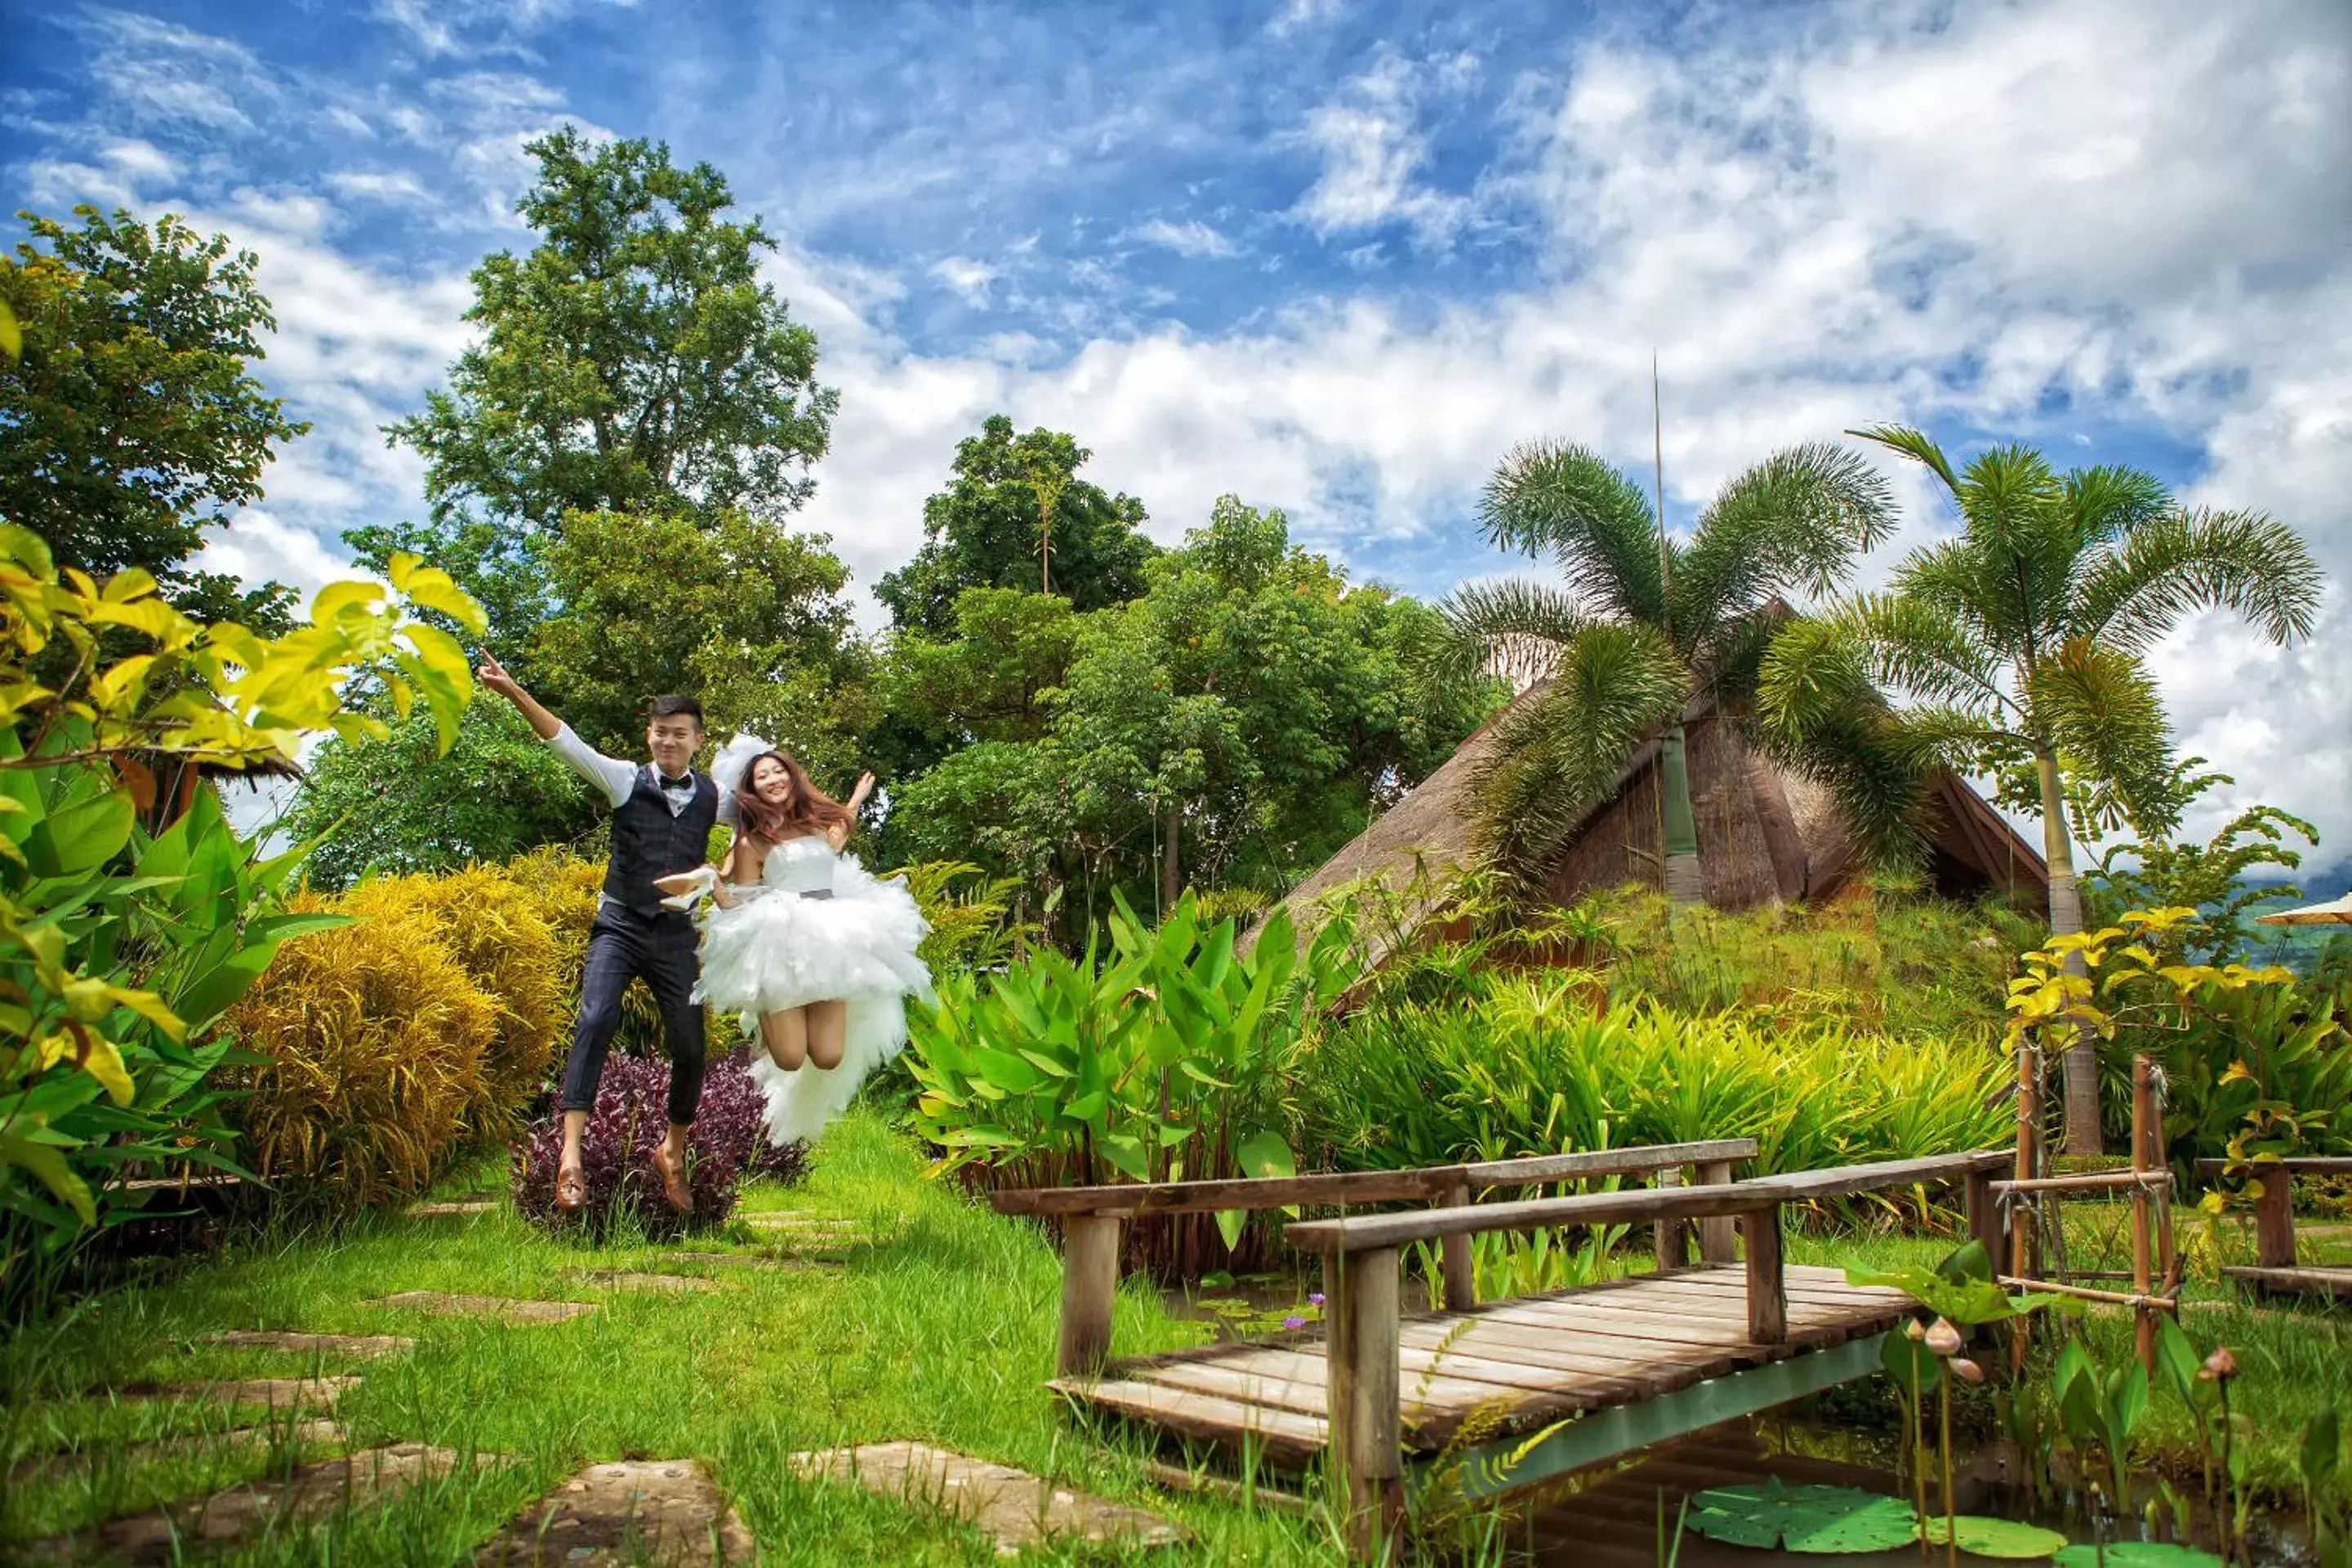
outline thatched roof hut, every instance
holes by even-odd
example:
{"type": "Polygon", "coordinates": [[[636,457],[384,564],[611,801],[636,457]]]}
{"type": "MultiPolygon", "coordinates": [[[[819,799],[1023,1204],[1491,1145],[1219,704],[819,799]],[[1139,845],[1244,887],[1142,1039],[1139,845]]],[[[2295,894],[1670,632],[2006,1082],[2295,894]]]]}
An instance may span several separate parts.
{"type": "MultiPolygon", "coordinates": [[[[1725,910],[1833,897],[1862,867],[1858,847],[1828,791],[1752,750],[1703,692],[1685,710],[1686,757],[1707,902],[1725,910]]],[[[1283,902],[1303,931],[1312,924],[1316,901],[1342,887],[1372,878],[1403,893],[1425,868],[1422,887],[1433,898],[1450,872],[1470,858],[1473,776],[1496,740],[1499,718],[1467,738],[1453,757],[1292,891],[1283,902]]],[[[2047,872],[2041,855],[1963,780],[1946,772],[1932,782],[1935,819],[1927,876],[1935,891],[1961,899],[2002,889],[2020,907],[2039,909],[2047,902],[2047,872]]],[[[1561,903],[1630,882],[1661,887],[1663,877],[1657,741],[1632,752],[1611,798],[1591,811],[1546,884],[1545,894],[1561,903]]],[[[1406,910],[1408,926],[1430,911],[1406,910]]]]}

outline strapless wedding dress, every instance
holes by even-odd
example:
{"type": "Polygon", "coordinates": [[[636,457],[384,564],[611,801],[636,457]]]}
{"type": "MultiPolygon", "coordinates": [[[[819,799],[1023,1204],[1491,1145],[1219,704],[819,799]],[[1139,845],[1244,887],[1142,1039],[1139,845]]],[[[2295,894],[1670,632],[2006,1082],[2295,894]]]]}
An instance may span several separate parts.
{"type": "Polygon", "coordinates": [[[730,888],[733,907],[704,906],[698,1000],[736,1016],[754,1040],[750,1070],[767,1100],[765,1122],[773,1143],[811,1141],[846,1107],[865,1078],[896,1056],[908,1041],[904,999],[935,1000],[930,976],[916,950],[929,928],[902,883],[877,879],[818,836],[788,839],[771,848],[757,885],[730,888]],[[793,1072],[778,1068],[757,1039],[760,1015],[836,998],[848,1004],[843,1063],[830,1071],[807,1063],[793,1072]]]}

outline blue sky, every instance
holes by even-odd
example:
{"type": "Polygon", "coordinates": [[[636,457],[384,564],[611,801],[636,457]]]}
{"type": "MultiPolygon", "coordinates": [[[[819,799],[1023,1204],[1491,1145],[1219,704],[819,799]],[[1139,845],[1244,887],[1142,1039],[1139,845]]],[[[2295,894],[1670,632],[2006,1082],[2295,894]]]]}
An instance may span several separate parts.
{"type": "MultiPolygon", "coordinates": [[[[1073,431],[1096,451],[1092,478],[1144,497],[1163,538],[1199,522],[1222,490],[1287,510],[1304,539],[1422,594],[1508,566],[1479,549],[1465,522],[1479,481],[1514,440],[1565,435],[1646,467],[1650,355],[1664,370],[1670,506],[1685,519],[1722,479],[1777,446],[1889,417],[1923,423],[1950,445],[2026,437],[2065,460],[2144,463],[2204,501],[2267,508],[2301,527],[2340,580],[2352,566],[2352,13],[2337,0],[2021,0],[2020,4],[1375,5],[1364,0],[1261,0],[1232,5],[630,5],[610,0],[383,0],[374,5],[135,4],[57,6],[15,20],[0,82],[0,179],[10,204],[55,213],[79,200],[182,212],[256,248],[281,322],[265,374],[316,426],[212,552],[227,568],[313,584],[340,569],[341,528],[419,510],[414,459],[383,449],[375,427],[415,405],[465,341],[466,271],[488,251],[525,242],[509,209],[529,172],[520,143],[557,123],[660,139],[721,169],[781,243],[769,274],[815,331],[843,407],[809,513],[866,584],[908,554],[956,440],[993,410],[1073,431]]],[[[2231,761],[2246,789],[2322,820],[2329,859],[2352,846],[2352,618],[2336,591],[2320,644],[2280,655],[2218,622],[2191,626],[2158,660],[2189,746],[2231,761]]],[[[1909,543],[1941,522],[1908,475],[1909,543]]]]}

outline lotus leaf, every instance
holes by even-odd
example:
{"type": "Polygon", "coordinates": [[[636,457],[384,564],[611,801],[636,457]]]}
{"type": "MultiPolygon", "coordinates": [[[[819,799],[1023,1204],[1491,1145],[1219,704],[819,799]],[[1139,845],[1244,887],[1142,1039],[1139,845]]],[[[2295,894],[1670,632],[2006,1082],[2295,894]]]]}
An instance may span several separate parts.
{"type": "Polygon", "coordinates": [[[1785,1487],[1775,1478],[1756,1486],[1708,1490],[1694,1499],[1687,1526],[1712,1540],[1766,1549],[1781,1546],[1790,1551],[1809,1553],[1854,1553],[1888,1551],[1917,1539],[1916,1519],[1910,1506],[1902,1500],[1849,1488],[1816,1484],[1785,1487]]]}
{"type": "MultiPolygon", "coordinates": [[[[2222,1560],[2214,1554],[2196,1548],[2169,1543],[2127,1542],[2108,1543],[2104,1550],[2105,1568],[2223,1568],[2222,1560]]],[[[2053,1558],[2054,1568],[2100,1568],[2101,1558],[2098,1549],[2090,1544],[2075,1544],[2058,1552],[2053,1558]]]]}
{"type": "MultiPolygon", "coordinates": [[[[2068,1547],[2067,1538],[2058,1531],[2028,1523],[1979,1516],[1960,1515],[1951,1521],[1958,1550],[1983,1557],[2017,1561],[2046,1559],[2068,1547]]],[[[1933,1545],[1946,1544],[1946,1520],[1939,1514],[1926,1521],[1923,1532],[1933,1545]]]]}

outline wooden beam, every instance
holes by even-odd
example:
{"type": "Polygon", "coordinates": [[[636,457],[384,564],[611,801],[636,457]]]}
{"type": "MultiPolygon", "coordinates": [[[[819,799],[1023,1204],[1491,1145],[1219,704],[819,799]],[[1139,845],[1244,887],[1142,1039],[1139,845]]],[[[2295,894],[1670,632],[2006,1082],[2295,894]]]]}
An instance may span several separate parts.
{"type": "Polygon", "coordinates": [[[1971,1172],[1965,1182],[1964,1191],[1967,1219],[1970,1237],[1985,1250],[1988,1268],[1998,1273],[2006,1260],[2006,1249],[1997,1185],[1989,1172],[1971,1172]]]}
{"type": "Polygon", "coordinates": [[[1468,1163],[1461,1168],[1467,1180],[1475,1186],[1529,1184],[1615,1174],[1636,1174],[1711,1162],[1733,1162],[1756,1158],[1759,1145],[1750,1138],[1633,1147],[1468,1163]]]}
{"type": "Polygon", "coordinates": [[[1752,1344],[1780,1345],[1788,1341],[1787,1303],[1782,1265],[1780,1210],[1777,1206],[1741,1215],[1738,1224],[1746,1247],[1746,1295],[1748,1339],[1752,1344]]]}
{"type": "Polygon", "coordinates": [[[1948,1155],[1881,1162],[1751,1178],[1738,1185],[1765,1191],[1790,1201],[1843,1196],[1895,1186],[1959,1181],[1972,1171],[1998,1169],[2009,1164],[2012,1157],[2009,1151],[1987,1150],[1948,1155]]]}
{"type": "MultiPolygon", "coordinates": [[[[1728,1216],[1707,1216],[1698,1221],[1698,1247],[1701,1261],[1709,1264],[1729,1264],[1738,1261],[1736,1221],[1728,1216]]],[[[1697,1184],[1704,1186],[1728,1184],[1732,1181],[1733,1163],[1726,1160],[1700,1163],[1696,1171],[1697,1184]]]]}
{"type": "Polygon", "coordinates": [[[2296,1260],[2292,1208],[2292,1176],[2285,1172],[2262,1173],[2260,1194],[2254,1200],[2257,1266],[2265,1268],[2294,1268],[2296,1260]]]}
{"type": "Polygon", "coordinates": [[[1402,1519],[1399,1279],[1401,1258],[1395,1247],[1378,1247],[1343,1255],[1329,1285],[1328,1415],[1335,1500],[1342,1506],[1348,1550],[1355,1561],[1369,1562],[1384,1557],[1402,1519]]]}
{"type": "Polygon", "coordinates": [[[2263,1159],[2235,1163],[2222,1158],[2206,1158],[2196,1161],[2196,1169],[2204,1173],[2225,1173],[2233,1170],[2257,1174],[2267,1169],[2281,1169],[2295,1174],[2352,1174],[2352,1156],[2295,1156],[2273,1160],[2263,1159]]]}
{"type": "Polygon", "coordinates": [[[1097,1377],[1108,1363],[1119,1261],[1120,1217],[1115,1215],[1071,1215],[1065,1224],[1065,1266],[1058,1332],[1056,1376],[1066,1378],[1097,1377]]]}
{"type": "MultiPolygon", "coordinates": [[[[1444,1310],[1450,1312],[1466,1311],[1477,1304],[1473,1242],[1469,1234],[1454,1234],[1441,1238],[1441,1271],[1444,1310]]],[[[1445,1206],[1466,1206],[1470,1202],[1470,1190],[1466,1183],[1452,1187],[1439,1202],[1445,1206]]]]}

